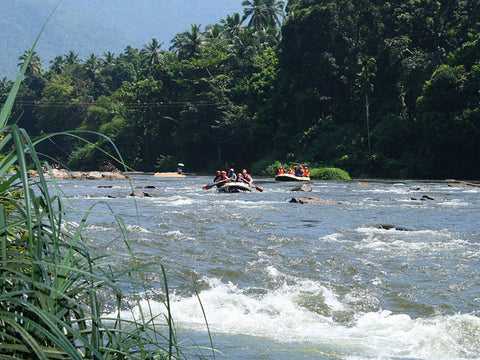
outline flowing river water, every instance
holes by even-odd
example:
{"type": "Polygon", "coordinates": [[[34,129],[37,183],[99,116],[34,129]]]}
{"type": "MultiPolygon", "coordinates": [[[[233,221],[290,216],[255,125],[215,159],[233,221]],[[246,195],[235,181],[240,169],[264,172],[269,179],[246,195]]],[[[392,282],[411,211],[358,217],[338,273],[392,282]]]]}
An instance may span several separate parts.
{"type": "MultiPolygon", "coordinates": [[[[132,186],[124,181],[103,182],[90,180],[60,181],[61,189],[77,209],[87,209],[94,205],[96,210],[107,210],[89,217],[85,235],[92,249],[108,249],[114,256],[128,253],[114,219],[108,213],[108,205],[125,221],[136,260],[153,263],[154,272],[147,278],[149,289],[161,293],[163,289],[161,263],[169,275],[173,315],[179,336],[193,339],[200,345],[210,345],[200,300],[204,310],[218,359],[353,359],[480,359],[480,187],[452,187],[446,182],[369,180],[340,182],[330,181],[312,181],[312,192],[291,192],[297,183],[281,183],[269,178],[258,178],[255,183],[264,192],[220,193],[213,189],[203,191],[202,186],[211,182],[211,177],[159,178],[148,175],[133,175],[132,186]],[[289,203],[290,198],[314,196],[331,202],[315,204],[289,203]],[[148,193],[149,197],[129,197],[130,187],[148,193]]],[[[151,308],[159,314],[166,311],[160,301],[151,308]]],[[[120,262],[129,258],[118,256],[120,262]]]]}

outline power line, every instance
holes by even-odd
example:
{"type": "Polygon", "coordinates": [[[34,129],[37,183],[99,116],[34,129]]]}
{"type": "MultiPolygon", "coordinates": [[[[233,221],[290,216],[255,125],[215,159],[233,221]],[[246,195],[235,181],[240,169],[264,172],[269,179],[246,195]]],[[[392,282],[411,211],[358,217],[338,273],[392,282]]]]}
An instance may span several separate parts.
{"type": "MultiPolygon", "coordinates": [[[[182,108],[186,106],[192,105],[197,106],[218,106],[223,104],[217,101],[216,102],[210,101],[185,101],[183,102],[156,102],[148,103],[144,102],[136,103],[120,103],[114,104],[125,108],[134,109],[151,108],[149,109],[160,108],[182,108]]],[[[25,107],[39,108],[52,107],[64,108],[71,107],[87,107],[96,106],[96,102],[49,102],[45,103],[37,101],[17,100],[15,103],[16,106],[25,107]]]]}

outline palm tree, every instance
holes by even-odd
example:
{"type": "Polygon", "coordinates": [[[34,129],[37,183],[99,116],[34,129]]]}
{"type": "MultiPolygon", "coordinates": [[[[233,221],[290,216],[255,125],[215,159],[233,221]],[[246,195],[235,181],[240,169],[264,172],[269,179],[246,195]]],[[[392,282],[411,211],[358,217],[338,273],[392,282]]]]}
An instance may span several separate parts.
{"type": "Polygon", "coordinates": [[[60,74],[63,72],[64,66],[65,64],[62,56],[57,56],[54,58],[55,59],[50,61],[50,69],[53,73],[60,74]]]}
{"type": "MultiPolygon", "coordinates": [[[[43,67],[43,65],[39,57],[35,51],[33,51],[32,54],[30,62],[29,62],[25,73],[25,77],[28,78],[32,78],[37,76],[41,74],[43,70],[42,65],[43,67]]],[[[23,66],[30,54],[30,50],[26,50],[23,55],[22,55],[17,59],[20,61],[17,65],[21,68],[23,66]]]]}
{"type": "Polygon", "coordinates": [[[257,32],[256,36],[258,37],[258,42],[261,50],[263,50],[267,48],[276,48],[280,41],[281,37],[281,32],[280,28],[273,27],[269,27],[265,29],[257,32]]]}
{"type": "Polygon", "coordinates": [[[191,24],[191,31],[186,31],[182,33],[177,34],[172,41],[172,45],[169,50],[173,50],[177,52],[181,58],[187,58],[195,57],[198,53],[200,48],[204,42],[204,36],[201,31],[200,28],[201,25],[195,24],[191,24]]]}
{"type": "Polygon", "coordinates": [[[85,69],[89,78],[93,81],[94,81],[97,73],[99,72],[100,68],[100,63],[98,57],[94,54],[92,53],[86,61],[85,60],[84,67],[85,69]]]}
{"type": "Polygon", "coordinates": [[[103,66],[106,66],[110,64],[114,64],[115,60],[115,54],[109,51],[105,53],[103,53],[103,60],[102,62],[103,66]]]}
{"type": "Polygon", "coordinates": [[[4,93],[8,92],[12,85],[12,82],[6,79],[8,78],[4,77],[0,80],[0,95],[4,93]]]}
{"type": "Polygon", "coordinates": [[[215,25],[210,25],[206,27],[205,33],[205,37],[210,40],[219,39],[221,36],[222,30],[220,25],[218,24],[213,24],[215,25]]]}
{"type": "Polygon", "coordinates": [[[144,45],[144,49],[142,50],[142,54],[144,55],[149,66],[157,65],[161,63],[162,57],[162,51],[160,50],[162,45],[163,45],[163,42],[159,43],[154,37],[147,45],[144,45]]]}
{"type": "Polygon", "coordinates": [[[223,25],[223,30],[225,34],[227,34],[228,39],[229,38],[233,38],[238,35],[242,28],[242,21],[239,13],[234,13],[232,16],[228,15],[226,19],[221,19],[220,21],[223,25]]]}
{"type": "Polygon", "coordinates": [[[65,59],[64,63],[67,65],[73,65],[79,62],[78,58],[78,54],[74,53],[74,51],[70,51],[65,55],[65,59]]]}
{"type": "Polygon", "coordinates": [[[284,11],[285,5],[284,1],[269,0],[265,0],[265,2],[268,12],[269,21],[269,25],[273,27],[276,26],[280,27],[285,17],[285,13],[284,11]]]}
{"type": "Polygon", "coordinates": [[[245,7],[244,11],[244,15],[242,18],[242,22],[249,18],[251,18],[246,26],[252,27],[258,30],[261,30],[271,26],[280,26],[284,16],[284,7],[285,5],[283,1],[269,0],[244,0],[241,4],[245,7]]]}
{"type": "Polygon", "coordinates": [[[375,58],[369,56],[364,54],[358,54],[358,63],[361,67],[361,71],[357,75],[356,83],[360,90],[364,94],[365,98],[365,111],[367,131],[367,135],[368,149],[371,149],[370,136],[369,113],[369,99],[368,94],[373,91],[373,83],[372,79],[374,78],[376,74],[377,66],[375,58]]]}
{"type": "Polygon", "coordinates": [[[234,39],[232,49],[235,53],[238,58],[242,60],[240,61],[249,63],[257,53],[257,51],[259,48],[258,40],[255,35],[253,29],[248,28],[244,28],[239,33],[234,39]]]}

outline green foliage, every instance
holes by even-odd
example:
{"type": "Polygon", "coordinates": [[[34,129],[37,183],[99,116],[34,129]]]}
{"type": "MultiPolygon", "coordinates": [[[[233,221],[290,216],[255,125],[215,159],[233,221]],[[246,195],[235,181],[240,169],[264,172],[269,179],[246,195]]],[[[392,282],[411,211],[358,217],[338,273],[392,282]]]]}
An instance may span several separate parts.
{"type": "Polygon", "coordinates": [[[97,167],[96,164],[98,153],[96,146],[92,143],[88,143],[82,147],[78,147],[72,151],[68,160],[68,164],[69,168],[80,170],[89,170],[97,167]]]}
{"type": "Polygon", "coordinates": [[[160,155],[160,156],[157,160],[155,168],[159,171],[163,171],[167,172],[176,171],[177,167],[177,163],[174,158],[174,157],[170,155],[164,156],[166,155],[160,155]]]}
{"type": "Polygon", "coordinates": [[[349,174],[344,170],[336,168],[311,168],[310,170],[310,174],[311,178],[319,180],[351,180],[351,178],[349,174]]]}
{"type": "MultiPolygon", "coordinates": [[[[17,170],[8,180],[3,177],[0,183],[0,237],[2,269],[0,273],[0,357],[23,359],[82,359],[86,358],[112,359],[186,358],[181,346],[177,344],[171,317],[167,315],[160,325],[154,314],[143,308],[141,315],[134,316],[131,320],[122,318],[119,313],[133,305],[141,308],[140,297],[124,293],[118,284],[130,280],[132,289],[142,289],[146,294],[146,287],[142,285],[142,273],[147,272],[147,265],[138,264],[133,253],[129,254],[130,260],[123,266],[112,267],[111,261],[99,249],[94,255],[86,245],[82,236],[83,230],[91,216],[95,216],[94,206],[85,212],[78,226],[72,227],[68,220],[69,214],[60,196],[51,196],[49,188],[54,185],[56,193],[61,194],[61,190],[55,182],[48,184],[44,177],[40,162],[28,134],[14,125],[0,128],[4,140],[0,144],[0,152],[9,160],[0,162],[0,174],[4,174],[13,161],[17,170]],[[33,181],[29,178],[29,168],[39,171],[40,178],[33,181]]],[[[126,248],[131,249],[126,229],[119,218],[110,210],[113,218],[122,228],[126,248]]],[[[170,314],[168,295],[163,299],[167,314],[170,314]]]]}
{"type": "MultiPolygon", "coordinates": [[[[84,129],[99,131],[113,138],[129,163],[139,170],[152,171],[161,155],[168,154],[189,163],[193,171],[203,171],[229,163],[243,164],[261,174],[274,159],[300,159],[317,164],[326,164],[344,169],[354,176],[408,177],[480,177],[475,155],[479,84],[478,79],[479,28],[472,14],[479,8],[474,2],[436,2],[424,1],[386,2],[342,0],[326,1],[289,1],[286,10],[288,15],[280,30],[279,23],[283,16],[282,1],[244,1],[244,17],[235,14],[203,29],[196,24],[174,37],[170,51],[154,38],[140,50],[128,46],[118,57],[110,51],[101,56],[92,54],[85,60],[78,59],[73,51],[64,56],[57,56],[46,73],[30,72],[24,85],[18,88],[18,104],[6,103],[19,123],[34,135],[54,131],[84,129]],[[461,158],[466,162],[446,159],[461,158]]],[[[74,149],[84,146],[75,141],[68,143],[57,140],[39,145],[41,152],[66,160],[74,149]]],[[[87,137],[101,147],[105,144],[87,137]]],[[[88,161],[90,167],[99,161],[88,161]]]]}
{"type": "Polygon", "coordinates": [[[262,160],[252,163],[250,172],[254,175],[270,176],[274,176],[278,171],[281,165],[282,165],[280,161],[276,161],[272,163],[272,159],[263,159],[264,160],[262,160]]]}

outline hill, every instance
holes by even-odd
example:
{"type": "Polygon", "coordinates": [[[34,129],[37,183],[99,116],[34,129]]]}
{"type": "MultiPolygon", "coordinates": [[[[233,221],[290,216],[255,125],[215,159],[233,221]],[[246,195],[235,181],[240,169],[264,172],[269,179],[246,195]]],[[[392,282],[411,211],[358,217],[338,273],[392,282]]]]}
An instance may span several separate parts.
{"type": "MultiPolygon", "coordinates": [[[[44,69],[48,68],[50,62],[55,56],[67,54],[72,49],[82,60],[92,53],[99,55],[109,51],[119,55],[128,45],[139,49],[154,38],[163,43],[162,49],[168,49],[175,34],[189,29],[191,24],[201,24],[203,30],[206,25],[218,23],[221,19],[236,12],[243,14],[242,0],[134,0],[63,0],[43,33],[36,50],[44,65],[44,69]]],[[[2,6],[0,42],[0,78],[14,79],[18,72],[18,57],[30,47],[57,0],[17,0],[5,2],[2,6]]]]}

